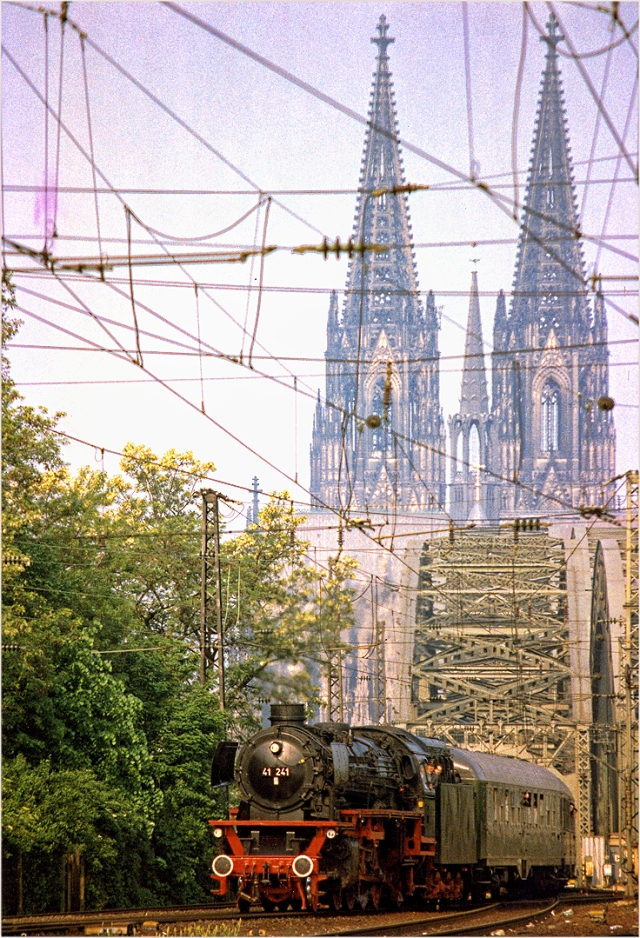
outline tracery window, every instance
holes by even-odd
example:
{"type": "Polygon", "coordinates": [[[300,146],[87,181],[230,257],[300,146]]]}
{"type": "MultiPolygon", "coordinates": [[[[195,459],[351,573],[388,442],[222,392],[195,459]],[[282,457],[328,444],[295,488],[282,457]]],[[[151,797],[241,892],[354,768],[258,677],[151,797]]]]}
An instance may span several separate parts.
{"type": "Polygon", "coordinates": [[[554,384],[550,383],[544,386],[541,398],[541,451],[546,452],[557,452],[559,445],[559,422],[560,394],[558,389],[554,384]]]}

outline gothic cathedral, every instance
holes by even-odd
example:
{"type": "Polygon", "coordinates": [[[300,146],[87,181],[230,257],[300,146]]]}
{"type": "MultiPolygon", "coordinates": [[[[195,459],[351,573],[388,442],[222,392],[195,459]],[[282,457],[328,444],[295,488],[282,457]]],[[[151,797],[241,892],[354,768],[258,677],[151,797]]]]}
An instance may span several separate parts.
{"type": "Polygon", "coordinates": [[[472,278],[459,412],[449,419],[449,500],[446,496],[446,439],[439,395],[438,315],[431,291],[423,302],[419,292],[387,49],[392,41],[383,15],[374,39],[378,52],[352,240],[363,249],[350,262],[342,312],[335,294],[331,298],[327,331],[325,404],[318,399],[311,450],[311,489],[314,507],[345,511],[446,512],[457,521],[496,522],[502,517],[557,513],[605,506],[611,494],[607,481],[615,475],[615,433],[608,394],[607,320],[601,291],[590,301],[582,252],[557,47],[562,38],[552,14],[544,41],[547,47],[509,309],[502,290],[498,296],[494,323],[491,379],[492,399],[489,405],[476,271],[472,278]]]}

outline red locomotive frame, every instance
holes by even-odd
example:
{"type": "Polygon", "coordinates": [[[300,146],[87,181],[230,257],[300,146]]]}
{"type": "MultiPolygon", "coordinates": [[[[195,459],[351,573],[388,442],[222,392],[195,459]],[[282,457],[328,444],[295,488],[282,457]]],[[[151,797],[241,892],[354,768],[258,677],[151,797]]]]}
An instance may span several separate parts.
{"type": "Polygon", "coordinates": [[[361,809],[346,809],[339,812],[340,820],[293,821],[289,820],[237,820],[237,809],[231,809],[231,820],[209,820],[209,826],[221,829],[230,851],[226,854],[232,862],[232,867],[226,876],[211,874],[211,879],[219,884],[219,890],[212,890],[213,895],[225,896],[228,892],[228,877],[238,879],[238,906],[246,908],[259,901],[266,907],[273,907],[291,901],[302,909],[318,910],[322,891],[326,893],[324,901],[331,903],[336,911],[342,907],[353,908],[359,897],[366,895],[374,907],[378,906],[385,886],[393,900],[399,903],[419,889],[453,898],[461,894],[463,886],[461,877],[446,883],[433,869],[437,841],[423,836],[423,817],[421,813],[389,810],[361,809]],[[327,890],[321,888],[329,878],[323,870],[321,852],[331,831],[348,835],[358,846],[358,879],[344,890],[334,880],[327,890]],[[289,829],[293,826],[310,832],[303,854],[260,855],[246,852],[237,829],[289,829]],[[379,848],[387,836],[386,826],[390,823],[402,828],[401,842],[380,863],[379,848]],[[307,857],[313,866],[307,875],[296,874],[293,863],[301,856],[307,857]],[[414,881],[415,870],[420,869],[419,882],[414,881]]]}

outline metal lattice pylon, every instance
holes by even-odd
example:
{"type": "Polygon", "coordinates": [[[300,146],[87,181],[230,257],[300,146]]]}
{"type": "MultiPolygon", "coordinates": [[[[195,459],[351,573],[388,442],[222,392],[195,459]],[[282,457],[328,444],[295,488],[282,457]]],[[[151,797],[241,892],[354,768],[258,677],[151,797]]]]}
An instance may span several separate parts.
{"type": "Polygon", "coordinates": [[[343,677],[343,653],[342,649],[331,650],[328,654],[327,667],[328,709],[328,719],[333,722],[344,722],[344,700],[343,677]]]}

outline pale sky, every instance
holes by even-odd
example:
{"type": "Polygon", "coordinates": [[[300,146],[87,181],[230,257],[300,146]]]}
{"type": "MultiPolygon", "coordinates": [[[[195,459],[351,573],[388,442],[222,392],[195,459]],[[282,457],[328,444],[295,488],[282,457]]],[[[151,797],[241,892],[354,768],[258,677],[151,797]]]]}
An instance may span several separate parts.
{"type": "MultiPolygon", "coordinates": [[[[216,462],[219,478],[247,486],[256,474],[264,490],[288,488],[296,499],[306,500],[314,396],[324,385],[323,360],[330,289],[344,289],[348,260],[290,253],[293,246],[351,235],[365,127],[284,79],[159,3],[70,3],[69,17],[86,35],[86,88],[78,32],[65,27],[61,120],[88,155],[92,147],[98,175],[97,213],[91,164],[57,125],[31,87],[3,54],[3,229],[6,237],[39,251],[43,245],[46,164],[50,186],[59,186],[53,255],[99,259],[98,230],[104,255],[127,255],[125,203],[150,229],[178,238],[197,238],[227,228],[256,206],[259,192],[273,193],[265,242],[280,249],[266,258],[254,365],[285,383],[280,385],[236,364],[197,355],[198,315],[202,348],[245,357],[256,313],[259,262],[134,267],[134,292],[144,366],[194,404],[193,409],[134,365],[103,351],[81,350],[87,339],[103,347],[134,349],[128,267],[116,266],[104,283],[74,274],[53,276],[26,257],[7,255],[7,266],[33,272],[14,274],[19,305],[45,322],[27,316],[10,355],[15,379],[28,402],[67,412],[61,429],[97,446],[119,451],[131,440],[161,453],[173,447],[216,462]],[[197,140],[98,54],[92,41],[209,144],[197,140]],[[205,413],[275,466],[268,466],[200,413],[203,386],[205,413]],[[276,469],[301,480],[297,489],[276,469]],[[102,329],[91,314],[113,320],[102,329]],[[93,140],[88,134],[87,93],[93,140]]],[[[466,174],[470,171],[462,7],[459,3],[260,3],[186,3],[183,8],[359,114],[366,117],[377,51],[370,41],[382,12],[396,41],[389,50],[401,138],[466,174]]],[[[441,313],[441,402],[445,417],[457,411],[472,259],[477,258],[485,348],[490,351],[496,292],[512,287],[518,226],[481,193],[404,148],[406,181],[437,187],[409,196],[420,290],[434,290],[441,313]]],[[[616,143],[574,61],[563,57],[561,63],[579,206],[584,233],[606,241],[606,248],[584,241],[586,267],[603,275],[605,296],[627,313],[637,313],[637,262],[622,254],[637,256],[637,184],[616,143]]],[[[468,9],[474,147],[481,178],[513,198],[512,136],[516,82],[522,47],[523,7],[516,3],[470,3],[468,9]]],[[[623,40],[612,52],[580,59],[620,138],[632,106],[625,146],[637,166],[637,30],[628,40],[595,5],[559,3],[555,7],[576,50],[586,54],[623,40]]],[[[619,473],[637,465],[637,363],[636,327],[611,305],[608,312],[619,473]]],[[[45,99],[45,19],[32,8],[2,3],[2,45],[45,99]]],[[[523,196],[545,49],[529,19],[517,127],[517,167],[523,196]]],[[[173,243],[172,252],[187,254],[261,243],[264,221],[264,210],[207,243],[173,243]]],[[[52,16],[48,25],[48,101],[59,112],[61,22],[52,16]]],[[[72,466],[101,465],[100,455],[75,443],[64,450],[72,466]]],[[[133,254],[162,252],[136,221],[132,223],[133,254]]],[[[622,2],[619,15],[630,31],[637,21],[637,5],[622,2]]],[[[547,6],[535,3],[530,8],[541,27],[549,16],[547,6]]],[[[105,469],[116,472],[118,458],[105,455],[105,469]]]]}

